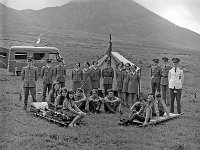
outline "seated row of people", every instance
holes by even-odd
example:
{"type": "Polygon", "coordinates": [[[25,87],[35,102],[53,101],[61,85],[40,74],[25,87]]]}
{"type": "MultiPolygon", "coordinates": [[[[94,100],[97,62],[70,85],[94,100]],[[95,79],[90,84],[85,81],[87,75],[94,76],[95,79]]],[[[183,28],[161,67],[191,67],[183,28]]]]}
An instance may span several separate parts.
{"type": "MultiPolygon", "coordinates": [[[[114,92],[113,90],[109,90],[108,95],[105,97],[100,97],[97,89],[93,89],[92,92],[91,96],[88,97],[88,99],[85,95],[83,90],[79,88],[78,88],[75,94],[75,91],[74,94],[74,100],[77,106],[81,111],[85,112],[86,111],[86,107],[88,104],[89,110],[89,111],[95,113],[99,113],[101,108],[102,104],[104,104],[105,112],[111,113],[115,113],[118,107],[121,108],[121,99],[115,96],[114,97],[114,92]]],[[[63,89],[67,89],[66,88],[62,88],[60,91],[60,87],[58,82],[54,82],[51,90],[49,94],[47,102],[48,102],[50,108],[54,108],[56,111],[63,108],[63,103],[66,96],[63,96],[63,89]]]]}

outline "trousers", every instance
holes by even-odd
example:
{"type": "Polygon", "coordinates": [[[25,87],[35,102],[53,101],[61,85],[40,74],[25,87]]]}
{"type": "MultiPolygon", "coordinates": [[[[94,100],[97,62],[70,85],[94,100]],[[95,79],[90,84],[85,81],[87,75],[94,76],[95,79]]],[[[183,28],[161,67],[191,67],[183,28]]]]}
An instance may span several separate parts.
{"type": "Polygon", "coordinates": [[[44,103],[46,96],[46,92],[48,89],[48,95],[51,89],[52,85],[53,84],[43,84],[43,89],[42,100],[44,103]]]}
{"type": "Polygon", "coordinates": [[[29,90],[32,97],[34,103],[35,101],[36,103],[36,87],[24,87],[24,107],[26,110],[28,101],[29,92],[29,90]]]}
{"type": "Polygon", "coordinates": [[[108,90],[111,89],[112,89],[112,84],[103,84],[105,97],[107,94],[108,96],[108,90]]]}
{"type": "Polygon", "coordinates": [[[155,96],[156,91],[159,92],[160,92],[160,83],[151,83],[152,92],[155,96]]]}
{"type": "Polygon", "coordinates": [[[169,91],[170,97],[170,105],[171,103],[170,112],[173,113],[174,111],[174,103],[176,97],[177,105],[177,110],[178,114],[181,114],[181,93],[182,89],[171,89],[170,87],[169,91]],[[174,91],[177,91],[177,93],[174,93],[174,91]]]}
{"type": "Polygon", "coordinates": [[[162,98],[165,102],[166,105],[169,105],[170,104],[169,99],[169,90],[168,85],[161,85],[161,88],[162,98]]]}

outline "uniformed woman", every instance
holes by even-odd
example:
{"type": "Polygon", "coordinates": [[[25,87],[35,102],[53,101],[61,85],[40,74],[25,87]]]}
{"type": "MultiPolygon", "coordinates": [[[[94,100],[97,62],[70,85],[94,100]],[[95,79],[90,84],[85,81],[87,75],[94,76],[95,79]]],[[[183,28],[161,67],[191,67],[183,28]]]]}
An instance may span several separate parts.
{"type": "Polygon", "coordinates": [[[100,82],[101,74],[101,70],[98,66],[98,61],[96,60],[94,61],[93,62],[93,67],[91,69],[91,77],[92,89],[99,89],[100,87],[100,82]]]}
{"type": "Polygon", "coordinates": [[[131,67],[130,63],[126,63],[125,66],[125,70],[123,72],[123,77],[122,75],[123,83],[123,87],[122,91],[124,96],[124,100],[125,106],[129,107],[128,96],[128,82],[127,78],[128,80],[128,75],[130,72],[130,65],[131,67]]]}
{"type": "Polygon", "coordinates": [[[115,72],[116,72],[116,77],[117,85],[118,97],[122,100],[122,104],[124,104],[124,100],[122,91],[123,87],[123,80],[122,75],[123,77],[123,73],[124,67],[123,69],[124,65],[123,62],[120,62],[118,65],[118,66],[115,72]]]}
{"type": "Polygon", "coordinates": [[[65,86],[65,82],[66,72],[66,68],[63,64],[63,60],[64,59],[60,58],[57,60],[58,62],[60,64],[55,67],[55,71],[56,81],[60,83],[62,89],[63,86],[64,88],[65,86]]]}
{"type": "Polygon", "coordinates": [[[82,81],[83,77],[83,72],[80,68],[80,64],[81,63],[77,62],[75,64],[75,68],[76,69],[72,70],[72,82],[73,80],[72,87],[73,91],[76,92],[77,88],[80,88],[81,86],[82,81]]]}
{"type": "Polygon", "coordinates": [[[131,71],[127,78],[128,86],[128,91],[130,98],[130,106],[132,106],[136,101],[138,91],[139,85],[139,81],[140,81],[138,73],[136,72],[137,66],[133,65],[131,67],[131,71]]]}
{"type": "Polygon", "coordinates": [[[90,66],[89,62],[85,62],[84,65],[85,68],[83,70],[83,76],[82,87],[81,88],[83,89],[86,96],[87,97],[91,96],[90,95],[91,89],[92,91],[91,76],[91,69],[89,68],[90,66]]]}

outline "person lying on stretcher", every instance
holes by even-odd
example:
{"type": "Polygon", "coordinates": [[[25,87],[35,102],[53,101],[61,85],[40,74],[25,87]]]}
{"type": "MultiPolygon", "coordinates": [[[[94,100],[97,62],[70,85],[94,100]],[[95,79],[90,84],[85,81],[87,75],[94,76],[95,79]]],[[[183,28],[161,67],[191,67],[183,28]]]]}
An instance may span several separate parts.
{"type": "Polygon", "coordinates": [[[146,99],[142,99],[142,102],[137,102],[130,108],[131,113],[128,119],[123,122],[119,123],[121,125],[127,125],[132,123],[135,119],[143,123],[144,126],[149,122],[152,117],[153,116],[157,116],[157,120],[159,116],[163,116],[166,111],[166,113],[170,118],[169,112],[166,107],[165,103],[164,102],[161,98],[161,96],[159,92],[156,96],[156,99],[154,99],[154,94],[150,93],[149,95],[148,93],[148,98],[146,99]],[[157,113],[154,113],[155,112],[157,113]]]}

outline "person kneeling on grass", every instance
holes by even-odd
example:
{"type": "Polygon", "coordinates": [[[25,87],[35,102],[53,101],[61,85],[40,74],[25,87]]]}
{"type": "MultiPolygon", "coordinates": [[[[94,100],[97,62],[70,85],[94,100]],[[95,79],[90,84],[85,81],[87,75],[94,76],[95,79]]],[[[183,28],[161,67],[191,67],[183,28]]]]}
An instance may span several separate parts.
{"type": "Polygon", "coordinates": [[[80,88],[78,88],[74,97],[75,98],[75,102],[78,107],[81,111],[85,111],[85,108],[87,103],[87,99],[84,93],[84,90],[80,88]]]}
{"type": "Polygon", "coordinates": [[[69,90],[67,94],[67,96],[64,101],[63,104],[62,110],[63,114],[69,117],[74,117],[74,118],[70,124],[67,126],[72,127],[76,126],[76,123],[82,119],[84,116],[85,118],[86,113],[82,112],[77,106],[75,102],[74,92],[70,90],[69,90]]]}
{"type": "Polygon", "coordinates": [[[89,111],[95,113],[99,113],[100,111],[101,106],[103,99],[104,98],[99,97],[98,94],[98,90],[97,89],[93,89],[92,91],[92,95],[88,98],[89,104],[89,111]]]}
{"type": "Polygon", "coordinates": [[[165,103],[165,101],[161,98],[161,94],[159,93],[157,93],[156,96],[154,104],[154,107],[152,115],[154,116],[158,116],[156,114],[157,111],[159,115],[159,116],[163,116],[165,112],[169,118],[170,116],[170,115],[165,103]]]}
{"type": "Polygon", "coordinates": [[[149,95],[147,99],[142,99],[142,102],[140,103],[136,103],[132,106],[130,110],[131,110],[131,114],[130,114],[128,119],[123,122],[120,122],[119,125],[124,125],[128,126],[127,125],[132,123],[134,121],[132,120],[137,120],[144,123],[142,124],[145,125],[149,122],[152,117],[152,108],[151,108],[153,105],[153,99],[149,98],[149,95]],[[135,106],[138,105],[137,107],[135,106]],[[136,108],[138,109],[133,109],[136,108]],[[139,106],[140,104],[141,106],[139,106]],[[138,108],[140,107],[140,109],[138,108]],[[139,112],[138,110],[139,109],[139,112]]]}
{"type": "Polygon", "coordinates": [[[118,107],[119,109],[120,114],[121,112],[121,99],[117,97],[114,96],[114,91],[110,89],[108,92],[108,94],[104,99],[104,106],[105,112],[111,113],[115,113],[118,107]]]}

